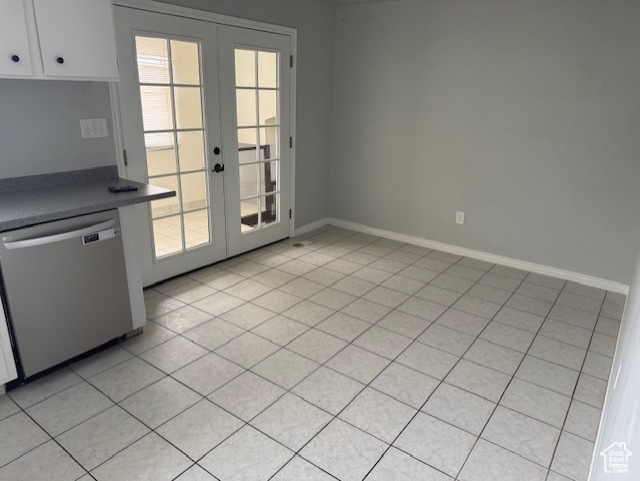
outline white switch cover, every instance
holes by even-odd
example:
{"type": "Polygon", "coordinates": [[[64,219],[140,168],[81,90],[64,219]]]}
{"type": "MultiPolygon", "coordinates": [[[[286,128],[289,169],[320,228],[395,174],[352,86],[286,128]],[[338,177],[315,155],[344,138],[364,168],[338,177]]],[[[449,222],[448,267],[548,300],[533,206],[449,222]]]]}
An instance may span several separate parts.
{"type": "Polygon", "coordinates": [[[80,119],[82,139],[86,139],[104,137],[108,137],[108,133],[106,119],[102,118],[95,119],[80,119]]]}
{"type": "Polygon", "coordinates": [[[455,223],[458,224],[464,224],[465,220],[465,212],[463,211],[456,211],[455,223]]]}

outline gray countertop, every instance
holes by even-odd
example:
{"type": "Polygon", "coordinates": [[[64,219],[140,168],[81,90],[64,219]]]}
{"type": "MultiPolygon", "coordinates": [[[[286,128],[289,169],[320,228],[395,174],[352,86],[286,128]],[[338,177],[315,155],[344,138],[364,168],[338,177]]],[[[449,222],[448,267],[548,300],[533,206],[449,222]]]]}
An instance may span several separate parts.
{"type": "Polygon", "coordinates": [[[123,179],[117,177],[117,171],[112,168],[100,168],[59,174],[52,174],[0,180],[0,232],[25,227],[31,225],[110,209],[175,196],[175,191],[123,179]],[[117,193],[110,192],[107,187],[120,184],[132,184],[138,187],[137,191],[117,193]]]}

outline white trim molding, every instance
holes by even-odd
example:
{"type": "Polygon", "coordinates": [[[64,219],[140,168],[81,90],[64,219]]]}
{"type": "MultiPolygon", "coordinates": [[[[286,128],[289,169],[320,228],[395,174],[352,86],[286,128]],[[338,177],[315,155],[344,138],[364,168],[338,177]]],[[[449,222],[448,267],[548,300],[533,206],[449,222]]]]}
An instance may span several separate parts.
{"type": "Polygon", "coordinates": [[[334,219],[326,217],[327,218],[322,218],[294,229],[292,236],[293,237],[302,235],[329,224],[333,224],[334,219]]]}
{"type": "Polygon", "coordinates": [[[394,232],[336,218],[326,217],[295,229],[295,235],[301,235],[328,224],[347,229],[410,244],[472,258],[488,262],[537,273],[570,281],[589,286],[627,295],[630,287],[625,284],[597,277],[536,263],[489,253],[409,235],[394,232]]]}
{"type": "Polygon", "coordinates": [[[113,0],[113,5],[127,7],[136,9],[205,21],[226,25],[246,28],[274,33],[278,33],[295,37],[298,31],[294,28],[278,25],[265,22],[250,20],[193,8],[176,5],[153,0],[113,0]]]}

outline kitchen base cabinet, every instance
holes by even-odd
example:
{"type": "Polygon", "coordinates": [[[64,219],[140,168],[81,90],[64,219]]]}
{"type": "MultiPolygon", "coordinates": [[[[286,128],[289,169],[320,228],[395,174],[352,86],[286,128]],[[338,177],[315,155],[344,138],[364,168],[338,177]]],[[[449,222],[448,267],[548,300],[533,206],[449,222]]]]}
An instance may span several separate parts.
{"type": "MultiPolygon", "coordinates": [[[[0,387],[9,382],[17,378],[17,371],[10,340],[7,322],[5,315],[4,306],[0,298],[0,387]]],[[[0,396],[4,390],[3,387],[0,391],[0,396]]]]}
{"type": "Polygon", "coordinates": [[[147,322],[142,277],[138,255],[138,248],[136,214],[134,205],[129,205],[118,208],[122,230],[122,238],[129,291],[133,329],[136,330],[145,326],[147,322]]]}

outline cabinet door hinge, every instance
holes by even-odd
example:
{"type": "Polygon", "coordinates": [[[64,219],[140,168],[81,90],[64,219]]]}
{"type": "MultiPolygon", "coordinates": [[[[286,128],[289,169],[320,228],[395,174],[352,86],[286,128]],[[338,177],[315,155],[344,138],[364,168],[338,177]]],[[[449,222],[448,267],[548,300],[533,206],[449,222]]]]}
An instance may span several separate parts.
{"type": "Polygon", "coordinates": [[[289,209],[289,219],[292,219],[292,209],[289,209]]]}
{"type": "Polygon", "coordinates": [[[127,166],[128,166],[128,160],[127,151],[125,150],[123,150],[123,155],[124,165],[127,166]]]}
{"type": "Polygon", "coordinates": [[[290,137],[290,148],[293,148],[293,139],[294,138],[290,137]]]}
{"type": "Polygon", "coordinates": [[[290,55],[290,68],[293,68],[293,55],[290,55]]]}

